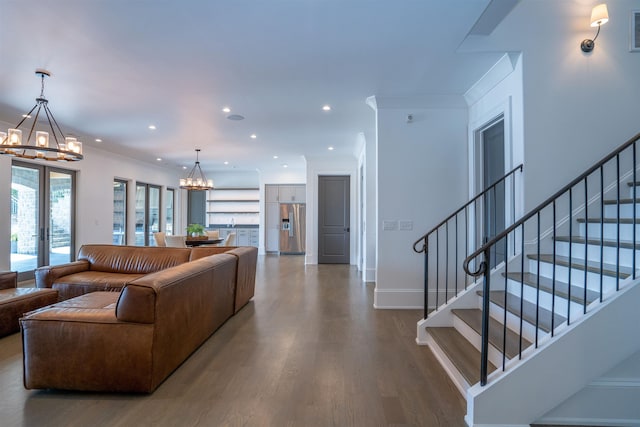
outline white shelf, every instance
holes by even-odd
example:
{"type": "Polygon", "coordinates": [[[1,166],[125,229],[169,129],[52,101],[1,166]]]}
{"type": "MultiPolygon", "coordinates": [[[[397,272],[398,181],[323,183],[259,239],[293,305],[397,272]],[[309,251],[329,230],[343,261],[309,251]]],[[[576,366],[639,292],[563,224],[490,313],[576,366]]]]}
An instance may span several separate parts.
{"type": "Polygon", "coordinates": [[[206,206],[207,227],[211,224],[255,225],[259,224],[260,202],[258,188],[216,188],[207,192],[206,206]]]}

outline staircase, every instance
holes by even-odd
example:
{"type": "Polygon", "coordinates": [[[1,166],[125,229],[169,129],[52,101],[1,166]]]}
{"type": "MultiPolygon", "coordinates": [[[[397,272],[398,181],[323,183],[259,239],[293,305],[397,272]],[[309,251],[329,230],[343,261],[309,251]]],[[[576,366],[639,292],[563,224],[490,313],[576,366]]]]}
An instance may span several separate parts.
{"type": "MultiPolygon", "coordinates": [[[[416,242],[414,250],[425,253],[425,319],[418,324],[418,343],[428,345],[460,391],[467,399],[468,407],[466,419],[468,425],[529,425],[636,351],[640,351],[640,336],[634,328],[639,320],[640,280],[636,264],[640,256],[640,184],[637,180],[636,143],[640,143],[640,133],[533,210],[520,218],[484,245],[466,250],[466,260],[454,255],[453,265],[449,265],[449,224],[458,218],[459,212],[482,212],[476,207],[492,190],[488,189],[452,216],[416,242]],[[454,287],[451,283],[452,269],[465,269],[464,287],[458,292],[458,273],[454,287]],[[507,254],[507,262],[491,263],[497,246],[507,254]],[[447,226],[446,265],[442,266],[442,247],[442,228],[447,226]],[[437,303],[428,304],[429,295],[435,295],[437,303]],[[585,352],[584,342],[595,349],[585,352]],[[440,276],[443,269],[447,274],[444,280],[440,276]]],[[[582,425],[626,425],[615,420],[607,424],[600,419],[591,424],[576,414],[582,425]]],[[[450,239],[456,243],[470,240],[457,234],[450,239]]],[[[478,225],[468,224],[469,233],[473,234],[478,225]]]]}

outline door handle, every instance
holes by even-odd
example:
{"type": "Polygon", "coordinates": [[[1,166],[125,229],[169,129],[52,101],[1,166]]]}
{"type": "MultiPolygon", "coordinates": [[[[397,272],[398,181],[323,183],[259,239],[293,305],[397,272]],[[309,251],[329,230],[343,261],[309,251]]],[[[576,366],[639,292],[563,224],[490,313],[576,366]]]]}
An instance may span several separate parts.
{"type": "Polygon", "coordinates": [[[350,232],[350,227],[348,227],[343,230],[343,231],[348,232],[350,232]]]}

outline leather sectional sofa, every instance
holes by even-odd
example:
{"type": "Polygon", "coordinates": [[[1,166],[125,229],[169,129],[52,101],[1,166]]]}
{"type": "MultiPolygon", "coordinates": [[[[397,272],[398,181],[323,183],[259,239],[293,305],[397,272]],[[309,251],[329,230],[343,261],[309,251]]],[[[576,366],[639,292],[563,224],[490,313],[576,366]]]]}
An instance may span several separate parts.
{"type": "Polygon", "coordinates": [[[102,286],[111,291],[93,291],[26,314],[20,321],[24,352],[24,384],[27,389],[47,388],[73,390],[111,392],[152,392],[218,328],[253,296],[257,255],[257,248],[249,247],[223,248],[174,248],[145,248],[136,248],[106,245],[86,245],[79,251],[84,257],[70,266],[50,267],[46,274],[41,271],[39,284],[65,291],[75,286],[67,295],[102,286]],[[119,293],[105,279],[104,273],[124,275],[116,283],[123,283],[119,293]],[[139,273],[151,265],[162,266],[172,263],[177,264],[154,272],[139,273]],[[107,271],[92,268],[106,265],[112,265],[107,271]],[[79,279],[94,281],[82,284],[79,279]]]}
{"type": "Polygon", "coordinates": [[[237,274],[237,289],[234,313],[243,307],[254,295],[257,257],[257,248],[249,246],[245,247],[205,247],[181,248],[124,246],[92,244],[82,246],[79,251],[77,261],[60,265],[40,267],[35,272],[35,283],[37,288],[50,288],[58,291],[58,299],[61,301],[95,291],[121,291],[126,284],[147,274],[215,254],[226,253],[233,255],[238,259],[237,274]]]}

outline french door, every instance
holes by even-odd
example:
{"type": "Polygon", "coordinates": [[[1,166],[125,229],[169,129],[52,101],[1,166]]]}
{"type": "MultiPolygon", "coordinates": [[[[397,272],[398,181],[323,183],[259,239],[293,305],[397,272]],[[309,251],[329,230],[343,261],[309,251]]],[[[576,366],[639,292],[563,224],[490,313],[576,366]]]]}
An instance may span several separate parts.
{"type": "Polygon", "coordinates": [[[18,280],[28,280],[34,278],[34,270],[40,266],[64,264],[75,259],[75,171],[23,162],[13,160],[12,165],[11,204],[11,270],[18,271],[18,280]]]}

